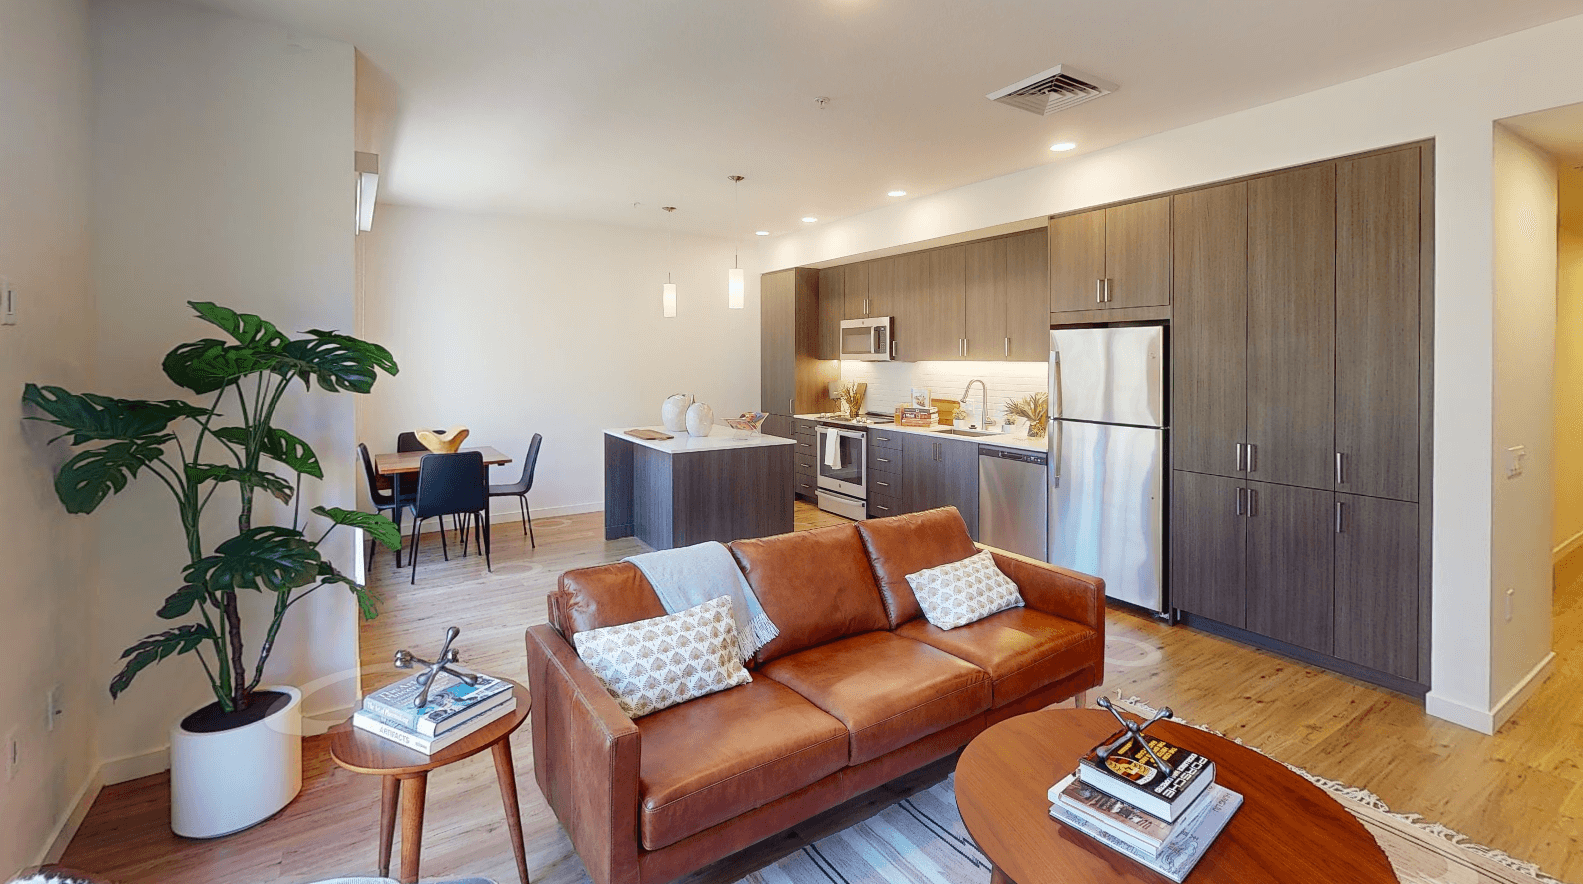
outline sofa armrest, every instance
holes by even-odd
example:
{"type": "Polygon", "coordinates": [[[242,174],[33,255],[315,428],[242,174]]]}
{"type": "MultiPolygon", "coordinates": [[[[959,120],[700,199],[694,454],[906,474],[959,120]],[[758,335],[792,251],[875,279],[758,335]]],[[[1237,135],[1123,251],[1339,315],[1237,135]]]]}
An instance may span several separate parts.
{"type": "Polygon", "coordinates": [[[978,543],[979,548],[990,551],[997,567],[1017,584],[1025,603],[1031,608],[1081,623],[1095,629],[1103,641],[1105,629],[1105,592],[1103,579],[1073,571],[978,543]]]}
{"type": "Polygon", "coordinates": [[[535,777],[546,800],[565,829],[595,884],[626,884],[639,880],[637,861],[640,754],[640,732],[564,638],[552,626],[540,624],[527,629],[526,643],[533,708],[531,716],[535,777]]]}

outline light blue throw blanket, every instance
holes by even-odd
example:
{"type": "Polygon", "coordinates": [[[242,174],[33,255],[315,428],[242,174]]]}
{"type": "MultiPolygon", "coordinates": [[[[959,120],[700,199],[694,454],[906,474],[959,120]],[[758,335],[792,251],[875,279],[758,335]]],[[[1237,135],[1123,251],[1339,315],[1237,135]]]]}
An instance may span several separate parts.
{"type": "Polygon", "coordinates": [[[624,559],[640,569],[653,587],[667,612],[674,614],[723,596],[732,598],[742,659],[744,663],[762,647],[778,635],[778,629],[766,614],[728,549],[720,542],[706,542],[691,546],[642,554],[624,559]]]}

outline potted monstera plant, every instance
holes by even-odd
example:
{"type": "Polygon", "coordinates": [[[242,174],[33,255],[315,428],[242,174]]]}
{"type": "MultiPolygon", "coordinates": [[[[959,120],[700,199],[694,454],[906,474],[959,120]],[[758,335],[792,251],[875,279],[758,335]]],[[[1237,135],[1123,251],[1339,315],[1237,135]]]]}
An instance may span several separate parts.
{"type": "Polygon", "coordinates": [[[273,423],[280,403],[299,380],[306,391],[369,393],[381,371],[394,375],[398,366],[385,348],[338,332],[317,330],[292,338],[261,318],[205,302],[189,302],[199,318],[221,329],[228,339],[207,338],[177,346],[162,360],[165,375],[195,399],[144,400],[124,399],[27,384],[22,399],[38,410],[29,418],[57,425],[76,452],[56,470],[54,489],[69,513],[90,513],[136,478],[151,475],[171,492],[189,559],[157,614],[177,625],[133,643],[122,655],[123,666],[108,685],[111,697],[119,697],[148,666],[174,656],[195,657],[208,677],[215,698],[173,725],[171,751],[172,828],[187,837],[216,837],[244,829],[273,815],[295,797],[301,785],[301,693],[296,687],[262,685],[266,664],[289,611],[324,586],[351,591],[365,619],[376,615],[374,600],[366,588],[337,569],[321,552],[321,544],[339,525],[362,529],[393,550],[400,544],[396,526],[381,516],[334,507],[315,507],[306,515],[297,504],[304,478],[323,479],[322,463],[307,442],[273,423]],[[242,598],[250,592],[265,595],[269,619],[256,648],[244,648],[242,598]],[[235,530],[222,538],[206,537],[204,513],[215,499],[235,502],[235,530]],[[290,507],[290,520],[254,518],[260,492],[290,507]]]}

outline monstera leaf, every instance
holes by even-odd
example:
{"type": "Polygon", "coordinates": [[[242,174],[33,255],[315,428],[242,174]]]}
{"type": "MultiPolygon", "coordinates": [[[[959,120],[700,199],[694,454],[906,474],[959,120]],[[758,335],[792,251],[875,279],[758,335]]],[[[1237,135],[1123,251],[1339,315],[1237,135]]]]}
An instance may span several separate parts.
{"type": "Polygon", "coordinates": [[[209,302],[188,301],[189,305],[196,311],[199,317],[222,329],[244,348],[255,351],[264,352],[277,350],[289,340],[276,326],[256,315],[239,313],[231,309],[209,302]]]}
{"type": "Polygon", "coordinates": [[[164,445],[176,437],[167,434],[134,440],[114,442],[108,445],[80,452],[60,467],[55,478],[55,490],[68,512],[79,514],[92,513],[110,494],[119,492],[144,468],[161,457],[164,445]]]}
{"type": "Polygon", "coordinates": [[[316,579],[323,558],[300,531],[280,526],[262,526],[247,530],[220,544],[214,554],[204,557],[186,567],[184,574],[188,583],[205,587],[211,593],[248,589],[284,592],[309,584],[316,579]]]}
{"type": "Polygon", "coordinates": [[[120,658],[128,662],[114,678],[109,687],[112,698],[117,698],[143,669],[170,656],[190,653],[196,650],[202,642],[214,639],[214,634],[205,624],[186,624],[161,633],[148,636],[124,651],[120,658]]]}
{"type": "Polygon", "coordinates": [[[262,490],[270,494],[283,504],[290,504],[294,491],[293,486],[283,478],[268,472],[215,464],[188,464],[185,471],[190,482],[199,483],[212,481],[240,483],[245,491],[262,490]]]}
{"type": "Polygon", "coordinates": [[[317,380],[321,388],[330,392],[347,391],[359,393],[370,393],[380,369],[393,376],[399,372],[392,355],[383,347],[347,335],[315,329],[308,332],[309,338],[290,341],[283,346],[281,358],[276,361],[275,370],[283,374],[294,372],[303,378],[305,386],[311,386],[310,380],[317,380]]]}
{"type": "Polygon", "coordinates": [[[335,507],[320,507],[312,508],[313,513],[329,519],[337,525],[359,528],[370,534],[374,539],[389,549],[396,550],[401,546],[400,532],[391,520],[382,515],[356,511],[335,507]]]}
{"type": "Polygon", "coordinates": [[[67,430],[62,436],[70,435],[74,446],[94,441],[129,441],[163,433],[173,421],[183,418],[201,418],[208,412],[197,406],[178,400],[157,401],[120,399],[92,394],[75,394],[57,386],[42,387],[29,383],[24,386],[23,401],[36,407],[48,416],[30,416],[29,419],[53,424],[67,430]]]}
{"type": "Polygon", "coordinates": [[[318,576],[320,583],[345,585],[353,594],[357,602],[361,616],[366,620],[372,620],[378,616],[377,597],[363,585],[340,573],[328,562],[322,562],[318,576]]]}
{"type": "Polygon", "coordinates": [[[191,611],[195,604],[208,598],[208,594],[203,587],[192,584],[185,584],[167,598],[157,614],[160,618],[170,620],[179,619],[191,611]]]}
{"type": "MultiPolygon", "coordinates": [[[[321,479],[323,475],[322,467],[313,449],[303,440],[284,430],[271,427],[265,431],[262,449],[263,454],[299,473],[321,479]]],[[[214,434],[227,442],[246,448],[250,439],[250,433],[247,427],[232,426],[215,429],[214,434]]]]}
{"type": "Polygon", "coordinates": [[[212,393],[250,374],[271,368],[275,362],[272,354],[226,343],[216,339],[203,339],[174,347],[163,359],[162,368],[169,379],[180,386],[199,394],[212,393]]]}

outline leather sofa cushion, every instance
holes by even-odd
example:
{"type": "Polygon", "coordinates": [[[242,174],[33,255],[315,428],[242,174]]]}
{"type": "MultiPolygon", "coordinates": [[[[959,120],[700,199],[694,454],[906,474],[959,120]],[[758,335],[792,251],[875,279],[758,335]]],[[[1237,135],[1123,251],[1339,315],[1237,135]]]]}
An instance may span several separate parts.
{"type": "Polygon", "coordinates": [[[820,644],[851,635],[890,628],[857,526],[843,525],[765,538],[735,541],[729,545],[760,603],[780,634],[760,649],[755,658],[760,664],[820,644]]]}
{"type": "Polygon", "coordinates": [[[775,660],[760,667],[759,674],[784,684],[839,720],[850,734],[850,764],[860,764],[987,710],[991,702],[991,683],[984,670],[931,646],[882,630],[849,637],[775,660]]]}
{"type": "Polygon", "coordinates": [[[1093,664],[1098,652],[1093,646],[1101,641],[1095,630],[1079,623],[1029,608],[1013,608],[950,630],[941,630],[920,617],[896,629],[896,635],[921,642],[969,662],[988,673],[993,685],[993,708],[998,708],[1093,664]]]}
{"type": "Polygon", "coordinates": [[[905,576],[968,558],[979,553],[959,512],[953,506],[862,522],[857,525],[883,601],[891,629],[922,616],[921,609],[905,576]]]}
{"type": "Polygon", "coordinates": [[[848,759],[847,728],[796,693],[771,679],[757,677],[752,683],[695,699],[636,720],[641,735],[640,828],[644,848],[654,851],[803,788],[844,767],[848,759]]]}
{"type": "Polygon", "coordinates": [[[577,632],[617,625],[663,616],[667,613],[654,590],[640,569],[627,561],[567,571],[560,576],[556,593],[549,600],[551,621],[570,642],[577,632]]]}

